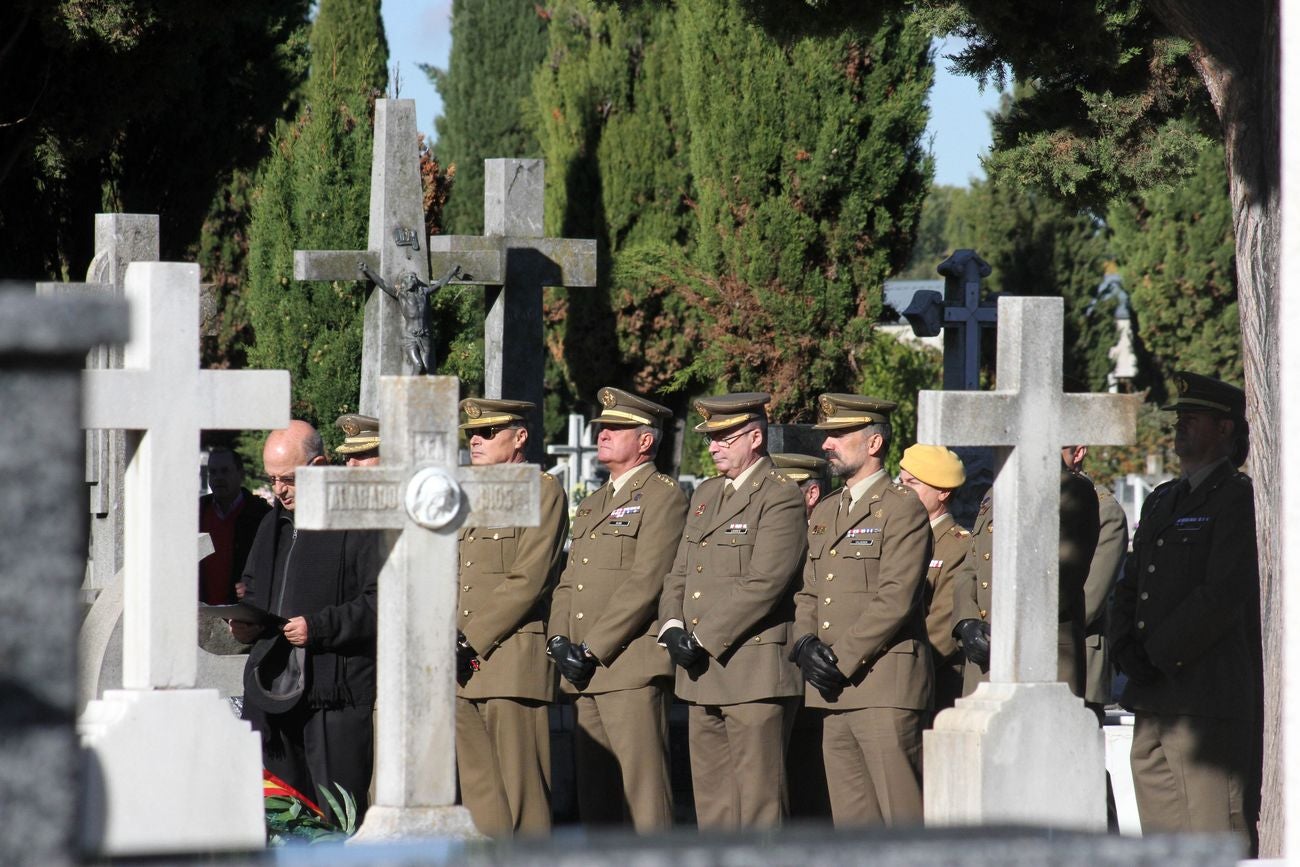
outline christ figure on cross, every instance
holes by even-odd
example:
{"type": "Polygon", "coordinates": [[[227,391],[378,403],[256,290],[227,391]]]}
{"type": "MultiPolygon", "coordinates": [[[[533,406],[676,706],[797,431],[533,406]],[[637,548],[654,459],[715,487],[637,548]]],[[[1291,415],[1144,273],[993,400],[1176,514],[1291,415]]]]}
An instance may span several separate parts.
{"type": "Polygon", "coordinates": [[[402,344],[406,362],[405,375],[424,375],[434,371],[432,310],[429,303],[430,296],[449,282],[461,275],[460,265],[454,266],[442,279],[431,284],[424,281],[413,271],[406,271],[398,277],[396,289],[391,286],[363,260],[358,263],[359,271],[390,297],[397,302],[400,308],[405,328],[402,344]]]}

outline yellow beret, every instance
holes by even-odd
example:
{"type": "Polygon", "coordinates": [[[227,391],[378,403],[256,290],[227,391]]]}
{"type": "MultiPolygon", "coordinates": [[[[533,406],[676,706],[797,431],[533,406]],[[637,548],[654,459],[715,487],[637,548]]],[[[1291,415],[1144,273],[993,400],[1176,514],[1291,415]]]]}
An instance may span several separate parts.
{"type": "Polygon", "coordinates": [[[961,486],[965,480],[964,466],[960,458],[952,451],[942,446],[934,445],[914,444],[905,450],[900,463],[900,467],[922,482],[934,488],[945,490],[952,490],[961,486]]]}

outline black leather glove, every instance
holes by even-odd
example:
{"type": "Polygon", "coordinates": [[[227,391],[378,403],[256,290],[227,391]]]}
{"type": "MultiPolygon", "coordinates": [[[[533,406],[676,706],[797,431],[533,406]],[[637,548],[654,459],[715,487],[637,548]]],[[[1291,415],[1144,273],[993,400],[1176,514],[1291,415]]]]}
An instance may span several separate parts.
{"type": "Polygon", "coordinates": [[[461,688],[465,686],[475,671],[479,670],[480,665],[477,653],[467,640],[463,633],[458,632],[457,649],[457,681],[461,688]]]}
{"type": "Polygon", "coordinates": [[[1116,667],[1132,681],[1140,685],[1145,685],[1153,683],[1161,679],[1164,675],[1151,661],[1143,645],[1135,641],[1129,641],[1116,651],[1116,667]]]}
{"type": "Polygon", "coordinates": [[[990,628],[987,622],[973,618],[969,618],[959,622],[953,630],[953,635],[960,642],[967,659],[977,665],[984,671],[988,670],[990,659],[990,628]]]}
{"type": "Polygon", "coordinates": [[[828,697],[836,695],[851,682],[838,670],[838,659],[832,648],[813,634],[809,633],[801,638],[796,644],[790,658],[798,665],[806,681],[828,697]]]}
{"type": "Polygon", "coordinates": [[[702,660],[705,654],[695,637],[693,633],[687,633],[682,627],[671,627],[663,633],[661,638],[667,649],[670,657],[675,664],[685,669],[690,669],[702,660]]]}
{"type": "Polygon", "coordinates": [[[547,654],[556,664],[561,674],[577,687],[582,688],[590,681],[596,666],[595,659],[587,656],[583,648],[572,644],[567,637],[556,635],[548,641],[547,654]]]}

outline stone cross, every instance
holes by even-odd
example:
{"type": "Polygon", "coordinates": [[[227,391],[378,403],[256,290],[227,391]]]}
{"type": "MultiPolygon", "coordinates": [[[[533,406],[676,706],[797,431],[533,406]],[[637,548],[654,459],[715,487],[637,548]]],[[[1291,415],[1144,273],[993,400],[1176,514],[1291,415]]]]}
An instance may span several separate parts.
{"type": "Polygon", "coordinates": [[[931,337],[944,331],[944,389],[949,391],[962,390],[977,390],[979,386],[981,331],[994,325],[997,317],[996,307],[991,302],[982,302],[980,296],[982,279],[991,273],[991,267],[971,249],[960,249],[938,266],[938,272],[946,278],[944,295],[928,290],[917,292],[904,314],[918,336],[931,337]]]}
{"type": "Polygon", "coordinates": [[[993,488],[999,516],[994,541],[993,623],[995,632],[991,645],[991,681],[1048,682],[1057,680],[1058,524],[1061,447],[1074,444],[1098,445],[1132,443],[1135,433],[1137,402],[1132,396],[1063,393],[1061,389],[1063,344],[1063,301],[1059,298],[1004,297],[999,300],[997,388],[994,392],[920,392],[918,440],[929,444],[994,447],[998,469],[993,488]]]}
{"type": "MultiPolygon", "coordinates": [[[[542,288],[547,286],[594,287],[597,281],[596,241],[544,237],[544,161],[539,159],[485,159],[484,236],[434,236],[429,239],[433,272],[442,273],[459,264],[467,282],[486,284],[485,349],[485,397],[528,400],[542,407],[544,361],[542,288]]],[[[531,430],[528,458],[540,463],[542,457],[540,429],[531,430]]]]}
{"type": "MultiPolygon", "coordinates": [[[[126,461],[124,432],[119,430],[88,430],[86,434],[86,461],[85,478],[89,495],[90,529],[89,567],[86,574],[85,590],[93,597],[108,586],[121,568],[123,559],[122,492],[126,461]]],[[[96,214],[94,231],[96,252],[89,267],[85,283],[37,283],[37,293],[43,295],[64,294],[123,297],[125,274],[128,264],[138,261],[157,261],[159,254],[159,219],[156,214],[96,214]]],[[[102,344],[89,350],[86,365],[88,369],[118,369],[122,368],[123,348],[116,344],[102,344]]]]}
{"type": "Polygon", "coordinates": [[[452,808],[456,792],[454,722],[458,529],[462,524],[536,526],[540,520],[540,471],[536,465],[510,464],[459,469],[457,415],[460,382],[454,377],[381,377],[379,415],[384,426],[381,465],[362,468],[303,468],[297,474],[296,526],[303,529],[397,530],[397,539],[379,577],[378,604],[379,635],[375,797],[358,839],[431,836],[440,832],[466,832],[473,828],[466,813],[452,808]]]}
{"type": "Polygon", "coordinates": [[[84,526],[83,436],[80,425],[83,358],[93,345],[126,340],[129,320],[126,303],[106,295],[88,298],[36,298],[28,286],[0,292],[0,406],[5,407],[5,424],[0,427],[0,527],[0,656],[4,661],[4,706],[0,716],[0,803],[6,827],[0,838],[0,864],[71,864],[81,862],[78,846],[79,803],[75,794],[83,763],[75,732],[77,632],[81,614],[76,591],[85,573],[86,537],[75,529],[84,526]]]}
{"type": "Polygon", "coordinates": [[[289,420],[290,379],[285,371],[212,371],[199,368],[199,266],[185,263],[134,263],[126,271],[125,293],[131,304],[132,337],[125,349],[123,370],[86,370],[83,426],[90,429],[126,429],[128,464],[125,479],[125,509],[123,685],[129,689],[186,688],[195,686],[197,613],[194,579],[194,548],[198,525],[200,435],[202,430],[284,428],[289,420]]]}
{"type": "Polygon", "coordinates": [[[594,464],[597,449],[590,434],[590,429],[583,414],[571,413],[568,417],[568,444],[553,444],[546,447],[547,455],[564,458],[567,470],[567,487],[571,490],[577,485],[594,478],[594,464]]]}
{"type": "MultiPolygon", "coordinates": [[[[430,276],[427,252],[420,247],[425,231],[415,100],[378,99],[375,103],[368,240],[365,251],[294,251],[294,279],[356,281],[364,278],[357,264],[362,262],[391,286],[397,286],[401,275],[410,271],[426,283],[430,276]]],[[[403,373],[404,355],[402,345],[405,325],[399,303],[377,287],[372,290],[364,312],[364,335],[359,412],[374,416],[379,414],[378,377],[403,373]]]]}
{"type": "MultiPolygon", "coordinates": [[[[1265,779],[1280,779],[1283,810],[1283,857],[1292,862],[1300,856],[1300,688],[1300,597],[1300,535],[1283,516],[1293,515],[1300,501],[1300,466],[1288,453],[1289,433],[1300,433],[1300,317],[1300,299],[1279,285],[1276,291],[1279,319],[1273,353],[1260,346],[1261,372],[1277,364],[1276,394],[1278,414],[1276,430],[1264,441],[1278,450],[1276,515],[1273,520],[1278,537],[1273,546],[1261,546],[1259,553],[1271,567],[1282,599],[1282,611],[1277,616],[1281,630],[1281,672],[1270,670],[1268,687],[1275,687],[1281,680],[1280,698],[1266,715],[1277,714],[1281,721],[1282,766],[1274,775],[1278,759],[1272,755],[1265,761],[1265,779]]],[[[1290,7],[1284,7],[1281,16],[1280,102],[1281,106],[1279,145],[1281,151],[1280,232],[1278,275],[1295,274],[1300,267],[1300,137],[1300,36],[1300,16],[1290,7]]],[[[1255,382],[1250,391],[1263,419],[1268,419],[1268,384],[1255,382]]],[[[1276,742],[1267,734],[1266,748],[1276,742]]]]}

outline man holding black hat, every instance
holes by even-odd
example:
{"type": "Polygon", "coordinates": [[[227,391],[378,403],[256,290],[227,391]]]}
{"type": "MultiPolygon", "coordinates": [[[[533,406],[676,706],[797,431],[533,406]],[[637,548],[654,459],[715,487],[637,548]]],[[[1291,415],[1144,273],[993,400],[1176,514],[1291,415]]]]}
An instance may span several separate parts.
{"type": "Polygon", "coordinates": [[[799,487],[775,469],[767,455],[766,393],[736,393],[701,399],[694,405],[704,420],[694,428],[709,437],[709,450],[720,475],[703,481],[694,492],[671,573],[666,578],[659,608],[660,640],[677,666],[676,695],[689,703],[688,719],[691,768],[698,824],[703,830],[777,826],[789,811],[784,759],[801,685],[798,669],[787,660],[793,618],[792,587],[803,559],[807,524],[799,487]]]}
{"type": "Polygon", "coordinates": [[[1182,477],[1161,486],[1146,500],[1123,576],[1115,590],[1110,627],[1112,658],[1128,679],[1120,704],[1137,714],[1131,758],[1142,832],[1239,832],[1254,840],[1258,806],[1262,674],[1259,617],[1259,585],[1252,482],[1238,470],[1249,452],[1244,391],[1219,380],[1183,371],[1175,376],[1179,397],[1164,409],[1177,412],[1174,449],[1181,462],[1182,477]]]}
{"type": "MultiPolygon", "coordinates": [[[[550,828],[550,749],[547,705],[555,699],[555,672],[546,659],[544,624],[568,529],[567,501],[562,488],[552,475],[542,472],[540,522],[538,527],[463,527],[459,529],[460,593],[456,728],[457,762],[462,798],[480,832],[492,837],[547,833],[550,828]]],[[[461,403],[473,466],[524,462],[528,434],[526,417],[537,409],[530,401],[472,398],[461,403]]]]}
{"type": "Polygon", "coordinates": [[[955,453],[943,446],[915,444],[904,451],[900,464],[899,482],[912,489],[926,509],[932,533],[933,551],[929,566],[925,596],[926,628],[931,647],[934,670],[934,690],[933,715],[952,706],[962,694],[965,659],[952,634],[954,576],[970,554],[971,533],[956,523],[947,506],[955,491],[965,482],[964,465],[955,453]]]}
{"type": "Polygon", "coordinates": [[[819,398],[820,429],[828,432],[823,446],[833,473],[845,481],[840,495],[819,503],[808,526],[808,556],[796,602],[796,640],[789,657],[798,663],[807,683],[806,704],[824,710],[823,752],[835,826],[920,824],[923,817],[921,790],[921,731],[932,693],[932,676],[922,600],[931,552],[931,531],[924,506],[909,488],[892,483],[883,464],[891,435],[889,416],[896,403],[863,395],[825,394],[819,398]]]}
{"type": "Polygon", "coordinates": [[[610,472],[610,480],[582,501],[575,516],[567,565],[554,594],[548,626],[548,652],[563,676],[562,689],[575,696],[577,788],[580,817],[587,824],[615,824],[630,821],[640,834],[669,828],[672,823],[672,799],[668,760],[668,710],[671,699],[672,661],[656,643],[658,602],[686,517],[688,501],[673,479],[656,471],[654,462],[665,422],[673,417],[668,408],[620,389],[607,387],[599,390],[597,458],[610,472]]]}

